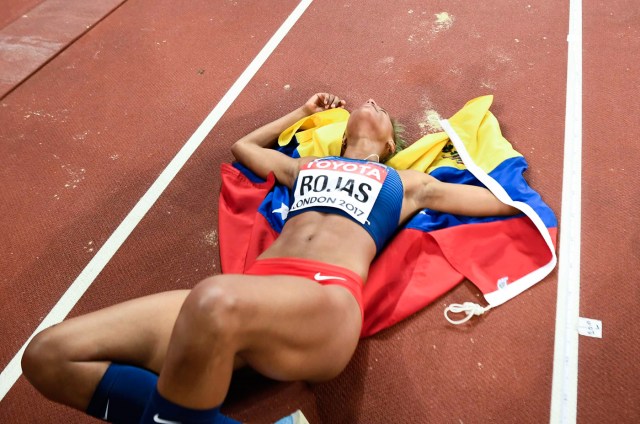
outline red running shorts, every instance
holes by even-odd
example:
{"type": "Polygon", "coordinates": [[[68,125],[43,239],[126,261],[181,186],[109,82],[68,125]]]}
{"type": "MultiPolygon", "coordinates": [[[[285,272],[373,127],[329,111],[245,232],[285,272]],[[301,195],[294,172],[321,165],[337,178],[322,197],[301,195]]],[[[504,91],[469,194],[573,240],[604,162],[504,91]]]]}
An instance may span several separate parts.
{"type": "Polygon", "coordinates": [[[361,277],[354,272],[345,268],[312,260],[299,258],[285,257],[283,258],[269,258],[257,260],[244,273],[248,275],[285,275],[302,277],[317,282],[322,285],[338,285],[344,287],[350,291],[358,303],[363,317],[363,296],[362,292],[363,282],[361,277]]]}

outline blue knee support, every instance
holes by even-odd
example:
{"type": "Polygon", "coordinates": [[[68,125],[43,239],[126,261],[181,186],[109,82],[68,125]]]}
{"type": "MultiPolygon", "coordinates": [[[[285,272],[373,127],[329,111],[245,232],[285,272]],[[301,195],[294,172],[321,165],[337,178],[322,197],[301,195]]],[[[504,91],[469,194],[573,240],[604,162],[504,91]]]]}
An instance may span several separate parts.
{"type": "Polygon", "coordinates": [[[184,407],[176,404],[166,399],[155,389],[149,401],[147,407],[139,424],[173,423],[190,424],[240,424],[239,422],[232,419],[221,414],[218,407],[205,410],[197,410],[184,407]]]}
{"type": "Polygon", "coordinates": [[[137,424],[140,419],[149,400],[155,389],[158,377],[153,373],[144,369],[132,366],[112,363],[104,374],[95,391],[86,411],[91,416],[110,422],[121,424],[137,424]]]}

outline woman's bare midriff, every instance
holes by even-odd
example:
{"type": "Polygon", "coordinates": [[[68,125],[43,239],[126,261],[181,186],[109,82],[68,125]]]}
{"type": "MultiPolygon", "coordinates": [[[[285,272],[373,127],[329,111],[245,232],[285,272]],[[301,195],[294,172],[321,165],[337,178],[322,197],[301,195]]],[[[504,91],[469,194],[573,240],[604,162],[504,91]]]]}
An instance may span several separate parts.
{"type": "Polygon", "coordinates": [[[267,250],[260,255],[259,259],[285,257],[304,258],[342,267],[350,270],[360,275],[365,282],[369,268],[376,254],[376,248],[375,243],[367,231],[357,223],[341,215],[329,214],[318,212],[310,211],[292,218],[287,221],[279,237],[267,250]]]}

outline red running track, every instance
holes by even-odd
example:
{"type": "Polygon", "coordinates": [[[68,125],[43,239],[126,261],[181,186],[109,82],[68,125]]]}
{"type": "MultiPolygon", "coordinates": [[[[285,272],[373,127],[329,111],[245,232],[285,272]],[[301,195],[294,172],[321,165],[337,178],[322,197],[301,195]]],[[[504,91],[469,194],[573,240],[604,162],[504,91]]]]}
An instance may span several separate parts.
{"type": "MultiPolygon", "coordinates": [[[[38,66],[0,99],[0,149],[3,201],[0,205],[0,293],[2,301],[0,368],[5,367],[49,311],[293,9],[297,1],[191,1],[187,10],[182,2],[133,0],[117,3],[38,66]]],[[[219,269],[217,237],[217,200],[220,164],[231,160],[229,145],[243,134],[301,104],[315,91],[331,91],[344,96],[352,106],[372,96],[406,124],[410,141],[431,130],[429,115],[449,116],[470,99],[489,92],[495,95],[494,109],[506,136],[529,161],[528,181],[560,216],[567,56],[568,2],[533,2],[498,0],[480,7],[467,2],[369,1],[314,1],[72,310],[72,316],[157,291],[190,287],[219,269]]],[[[326,384],[276,383],[248,373],[238,375],[223,410],[236,419],[256,423],[270,422],[300,407],[312,423],[541,423],[549,420],[553,359],[557,274],[464,328],[452,328],[442,317],[443,306],[479,296],[472,284],[463,284],[414,317],[362,342],[345,373],[326,384]]],[[[580,423],[631,423],[640,420],[639,346],[630,326],[640,297],[635,279],[640,238],[634,220],[640,183],[634,164],[639,163],[637,86],[640,15],[633,1],[615,0],[584,5],[584,122],[583,215],[581,315],[603,320],[604,339],[580,338],[578,416],[580,423]]],[[[84,415],[45,400],[21,377],[0,403],[0,423],[93,422],[84,415]]],[[[12,0],[7,11],[0,12],[1,35],[26,14],[47,2],[12,0]]]]}

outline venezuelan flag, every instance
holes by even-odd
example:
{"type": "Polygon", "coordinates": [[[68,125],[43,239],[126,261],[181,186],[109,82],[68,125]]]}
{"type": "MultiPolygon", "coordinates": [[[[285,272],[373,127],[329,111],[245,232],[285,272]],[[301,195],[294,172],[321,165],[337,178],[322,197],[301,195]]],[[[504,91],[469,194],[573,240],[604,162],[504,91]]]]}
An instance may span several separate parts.
{"type": "MultiPolygon", "coordinates": [[[[386,163],[399,170],[412,169],[428,173],[441,181],[487,187],[502,201],[522,211],[520,215],[505,217],[469,217],[446,214],[426,209],[421,211],[402,227],[373,263],[364,290],[365,320],[363,326],[363,336],[371,335],[396,323],[423,308],[467,278],[479,288],[488,304],[477,313],[502,304],[543,279],[552,271],[557,262],[555,251],[557,223],[554,213],[525,181],[523,174],[529,165],[502,135],[497,119],[489,110],[493,96],[483,96],[470,101],[450,119],[441,121],[444,132],[426,135],[386,163]]],[[[223,273],[242,273],[276,238],[283,226],[291,201],[289,189],[276,183],[272,174],[264,181],[241,164],[223,164],[219,212],[220,253],[223,273]]],[[[349,115],[345,109],[332,109],[304,118],[280,134],[278,150],[293,157],[339,155],[342,137],[349,115]]]]}

